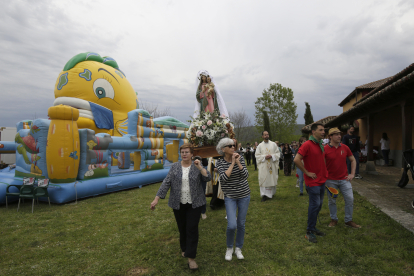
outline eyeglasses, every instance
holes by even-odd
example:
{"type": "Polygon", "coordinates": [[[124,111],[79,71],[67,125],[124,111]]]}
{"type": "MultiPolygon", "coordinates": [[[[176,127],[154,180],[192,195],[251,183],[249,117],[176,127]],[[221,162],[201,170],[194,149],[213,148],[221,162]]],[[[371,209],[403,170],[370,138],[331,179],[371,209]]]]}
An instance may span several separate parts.
{"type": "Polygon", "coordinates": [[[235,147],[235,145],[228,145],[224,147],[229,147],[230,148],[235,147]]]}

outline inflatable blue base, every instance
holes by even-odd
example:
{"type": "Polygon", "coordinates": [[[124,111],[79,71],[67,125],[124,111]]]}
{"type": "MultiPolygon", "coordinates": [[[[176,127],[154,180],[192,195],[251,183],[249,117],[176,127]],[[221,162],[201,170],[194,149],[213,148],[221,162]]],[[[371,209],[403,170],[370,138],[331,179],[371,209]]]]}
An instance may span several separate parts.
{"type": "MultiPolygon", "coordinates": [[[[134,171],[117,174],[113,174],[109,177],[99,178],[88,180],[77,181],[72,183],[58,184],[50,183],[48,189],[50,200],[53,203],[59,204],[77,200],[78,199],[90,197],[127,189],[139,187],[163,181],[169,170],[169,168],[157,170],[142,173],[139,171],[134,171]]],[[[8,185],[22,185],[22,178],[14,177],[15,173],[14,169],[4,168],[6,169],[0,170],[0,204],[6,204],[6,189],[8,185]]],[[[8,197],[8,202],[18,201],[18,197],[8,197]]],[[[11,186],[9,192],[18,192],[17,188],[11,186]]],[[[39,200],[47,202],[47,198],[40,198],[39,200]]]]}

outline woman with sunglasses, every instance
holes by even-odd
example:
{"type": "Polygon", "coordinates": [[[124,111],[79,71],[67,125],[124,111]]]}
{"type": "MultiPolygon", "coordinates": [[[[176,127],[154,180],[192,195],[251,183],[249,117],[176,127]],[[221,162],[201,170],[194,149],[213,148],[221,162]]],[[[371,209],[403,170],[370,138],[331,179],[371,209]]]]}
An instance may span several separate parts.
{"type": "Polygon", "coordinates": [[[250,199],[250,191],[247,179],[249,175],[245,163],[244,158],[239,154],[235,152],[235,144],[233,140],[228,138],[221,139],[216,147],[217,152],[223,156],[223,158],[218,160],[216,166],[219,172],[221,188],[223,190],[228,223],[226,232],[227,238],[227,248],[225,256],[225,260],[230,261],[234,252],[238,259],[245,259],[241,251],[244,242],[245,226],[246,217],[250,199]],[[233,249],[234,238],[237,229],[235,252],[233,249]]]}

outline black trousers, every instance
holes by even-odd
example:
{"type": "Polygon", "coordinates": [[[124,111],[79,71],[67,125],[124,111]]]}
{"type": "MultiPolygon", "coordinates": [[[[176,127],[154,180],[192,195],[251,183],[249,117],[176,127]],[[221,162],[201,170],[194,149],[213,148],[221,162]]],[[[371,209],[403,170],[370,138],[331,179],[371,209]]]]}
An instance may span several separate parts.
{"type": "Polygon", "coordinates": [[[224,204],[224,200],[217,198],[218,192],[218,188],[219,186],[217,182],[217,185],[213,185],[213,194],[210,203],[210,207],[212,207],[213,208],[222,206],[224,204]]]}
{"type": "Polygon", "coordinates": [[[178,210],[173,209],[174,215],[176,220],[180,235],[180,243],[181,251],[185,253],[185,257],[190,258],[195,258],[196,256],[199,236],[198,227],[199,222],[201,214],[202,207],[192,208],[192,204],[180,204],[180,209],[178,210]]]}
{"type": "Polygon", "coordinates": [[[286,158],[284,162],[284,172],[285,176],[290,176],[291,174],[292,165],[292,161],[293,160],[289,159],[286,158]]]}
{"type": "Polygon", "coordinates": [[[247,165],[250,166],[251,164],[251,156],[246,156],[247,165]]]}
{"type": "Polygon", "coordinates": [[[257,165],[256,158],[253,158],[253,163],[255,167],[255,170],[257,170],[257,165]]]}

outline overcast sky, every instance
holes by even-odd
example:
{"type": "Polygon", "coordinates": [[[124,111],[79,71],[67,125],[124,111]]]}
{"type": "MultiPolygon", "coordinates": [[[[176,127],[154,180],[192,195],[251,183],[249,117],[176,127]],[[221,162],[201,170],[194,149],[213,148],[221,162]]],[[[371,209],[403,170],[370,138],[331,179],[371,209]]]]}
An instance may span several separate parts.
{"type": "Polygon", "coordinates": [[[297,105],[298,123],[304,123],[305,101],[309,102],[315,120],[343,112],[337,104],[357,86],[396,74],[414,61],[414,0],[370,1],[337,1],[331,0],[315,1],[241,1],[177,1],[121,1],[21,1],[14,0],[0,2],[0,126],[14,126],[20,119],[47,118],[47,110],[54,102],[54,83],[67,61],[78,53],[91,51],[114,58],[139,95],[139,100],[157,105],[162,109],[170,106],[173,116],[185,122],[194,111],[196,73],[205,68],[215,79],[229,111],[236,111],[242,108],[253,118],[255,101],[271,83],[279,83],[293,90],[297,105]]]}

